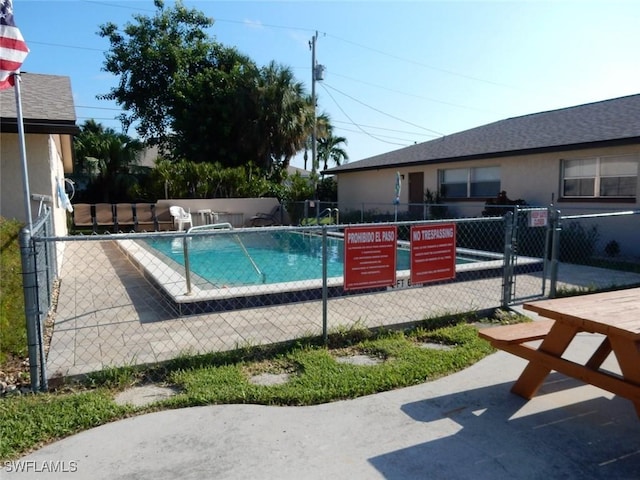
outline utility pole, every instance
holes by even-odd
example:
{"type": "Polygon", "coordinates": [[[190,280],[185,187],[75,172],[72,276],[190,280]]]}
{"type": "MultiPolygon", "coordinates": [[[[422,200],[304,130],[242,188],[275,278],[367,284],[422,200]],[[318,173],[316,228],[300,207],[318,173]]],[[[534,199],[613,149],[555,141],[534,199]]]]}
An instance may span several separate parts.
{"type": "Polygon", "coordinates": [[[316,72],[316,43],[318,34],[317,30],[310,43],[310,47],[312,52],[312,70],[311,68],[312,76],[311,92],[312,100],[313,118],[312,135],[312,175],[316,173],[317,151],[316,140],[317,142],[316,107],[316,96],[315,92],[316,72]]]}
{"type": "Polygon", "coordinates": [[[324,79],[324,74],[325,66],[317,64],[316,57],[316,43],[318,36],[317,30],[309,43],[312,54],[312,86],[311,90],[313,113],[312,144],[312,174],[316,174],[317,154],[317,126],[316,103],[315,83],[324,79]]]}

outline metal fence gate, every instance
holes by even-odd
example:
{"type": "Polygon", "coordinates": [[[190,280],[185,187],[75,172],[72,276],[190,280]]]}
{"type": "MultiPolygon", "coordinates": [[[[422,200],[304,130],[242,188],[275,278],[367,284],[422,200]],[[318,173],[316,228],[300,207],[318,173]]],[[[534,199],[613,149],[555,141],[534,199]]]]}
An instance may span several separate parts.
{"type": "Polygon", "coordinates": [[[505,262],[504,295],[508,304],[518,303],[528,299],[544,296],[548,285],[548,277],[551,266],[550,252],[552,247],[553,233],[557,222],[554,210],[547,208],[515,208],[513,214],[505,215],[505,262]]]}

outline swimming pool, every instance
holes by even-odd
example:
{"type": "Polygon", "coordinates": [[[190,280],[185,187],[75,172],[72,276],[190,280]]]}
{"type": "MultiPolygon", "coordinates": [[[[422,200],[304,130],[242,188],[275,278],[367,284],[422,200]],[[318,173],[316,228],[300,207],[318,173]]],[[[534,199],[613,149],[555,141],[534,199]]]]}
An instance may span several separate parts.
{"type": "MultiPolygon", "coordinates": [[[[322,277],[322,240],[321,236],[284,231],[282,232],[268,232],[228,233],[209,236],[199,236],[187,239],[190,271],[215,286],[222,287],[283,283],[317,279],[322,277]]],[[[344,268],[344,240],[340,237],[330,235],[327,239],[327,277],[342,277],[344,268]]],[[[161,238],[148,241],[149,246],[178,264],[185,266],[183,240],[161,238]]],[[[397,249],[397,271],[408,270],[410,265],[410,253],[407,247],[397,249]]],[[[478,261],[467,257],[460,257],[455,260],[457,264],[470,263],[478,261]]]]}
{"type": "MultiPolygon", "coordinates": [[[[142,274],[163,293],[181,316],[207,312],[216,312],[322,299],[326,292],[328,297],[356,295],[389,290],[422,287],[410,284],[409,253],[409,242],[398,241],[396,285],[366,290],[345,291],[343,287],[343,238],[338,232],[330,232],[327,238],[327,268],[326,291],[322,273],[322,237],[314,232],[302,231],[288,227],[273,229],[223,230],[205,235],[201,232],[190,236],[171,234],[149,234],[137,239],[117,240],[121,250],[137,267],[142,274]],[[185,267],[184,248],[186,243],[189,268],[185,267]]],[[[503,254],[477,251],[457,247],[456,278],[444,282],[456,282],[503,275],[504,267],[503,254]]],[[[541,269],[541,259],[518,257],[518,267],[541,269]]]]}

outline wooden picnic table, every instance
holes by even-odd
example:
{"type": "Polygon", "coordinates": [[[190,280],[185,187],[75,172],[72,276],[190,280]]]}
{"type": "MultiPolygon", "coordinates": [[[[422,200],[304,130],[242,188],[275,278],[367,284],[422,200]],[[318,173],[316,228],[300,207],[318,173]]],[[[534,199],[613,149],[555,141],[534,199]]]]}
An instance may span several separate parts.
{"type": "Polygon", "coordinates": [[[482,329],[478,335],[490,341],[493,346],[529,360],[528,364],[510,391],[528,399],[532,398],[552,369],[631,400],[640,417],[640,287],[613,291],[538,301],[524,304],[524,309],[532,311],[551,320],[482,329]],[[565,351],[577,334],[583,332],[598,334],[603,340],[584,364],[563,358],[565,351]],[[602,364],[612,352],[619,366],[621,374],[603,369],[602,364]],[[533,340],[543,340],[538,346],[527,344],[533,340]]]}

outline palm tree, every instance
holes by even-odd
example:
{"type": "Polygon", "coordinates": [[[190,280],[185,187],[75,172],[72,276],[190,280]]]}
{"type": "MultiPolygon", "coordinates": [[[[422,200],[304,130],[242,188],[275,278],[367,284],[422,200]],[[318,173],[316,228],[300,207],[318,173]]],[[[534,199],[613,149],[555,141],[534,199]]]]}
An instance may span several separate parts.
{"type": "Polygon", "coordinates": [[[128,190],[137,181],[133,174],[137,173],[136,168],[145,145],[141,141],[134,139],[123,133],[118,133],[110,128],[106,128],[93,120],[87,120],[81,128],[81,132],[77,137],[74,145],[79,173],[88,174],[92,180],[92,184],[100,201],[108,202],[121,200],[127,196],[128,190]]]}
{"type": "MultiPolygon", "coordinates": [[[[329,115],[324,113],[316,117],[316,140],[321,137],[325,137],[332,128],[329,115]]],[[[312,134],[313,125],[310,125],[308,135],[304,147],[304,170],[307,170],[308,150],[312,149],[312,145],[311,142],[313,141],[312,134]]],[[[317,166],[317,156],[316,158],[316,168],[317,166]]],[[[309,103],[311,100],[309,97],[309,103]]]]}
{"type": "Polygon", "coordinates": [[[328,163],[331,159],[335,164],[337,166],[347,162],[349,157],[345,150],[339,144],[347,144],[347,140],[345,137],[337,136],[333,136],[330,129],[328,134],[323,137],[318,137],[318,152],[317,150],[318,163],[323,160],[324,164],[324,170],[328,170],[328,163]]]}
{"type": "Polygon", "coordinates": [[[262,69],[259,82],[260,101],[261,105],[259,122],[260,126],[259,130],[265,141],[261,147],[260,157],[264,166],[270,169],[275,165],[285,169],[295,154],[304,148],[313,117],[313,109],[308,96],[304,94],[303,83],[295,81],[292,70],[288,67],[281,66],[271,62],[268,66],[262,69]]]}

